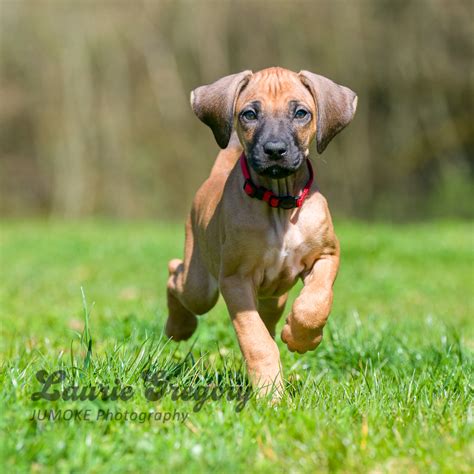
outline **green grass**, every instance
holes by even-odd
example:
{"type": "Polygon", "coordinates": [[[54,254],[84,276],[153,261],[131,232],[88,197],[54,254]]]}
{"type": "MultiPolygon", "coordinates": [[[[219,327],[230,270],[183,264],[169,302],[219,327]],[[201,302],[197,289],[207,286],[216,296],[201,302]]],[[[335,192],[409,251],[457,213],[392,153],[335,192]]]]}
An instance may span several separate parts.
{"type": "Polygon", "coordinates": [[[239,351],[223,301],[202,318],[195,338],[179,345],[166,343],[161,336],[166,314],[165,296],[166,262],[182,253],[183,237],[182,225],[148,224],[7,222],[1,225],[1,337],[0,341],[1,375],[0,423],[2,472],[213,472],[314,473],[319,472],[374,473],[472,472],[473,428],[472,388],[473,336],[473,226],[450,222],[403,226],[337,223],[343,254],[332,314],[321,346],[314,352],[301,355],[289,353],[278,338],[288,386],[283,401],[277,406],[253,396],[239,413],[234,400],[206,401],[200,411],[192,411],[196,401],[172,400],[170,396],[151,402],[144,397],[142,370],[162,370],[164,378],[180,387],[233,386],[246,383],[239,351]],[[116,378],[135,389],[136,395],[129,401],[31,401],[31,394],[41,389],[35,375],[36,371],[66,370],[66,384],[95,385],[114,382],[116,378]],[[188,412],[186,421],[28,421],[34,409],[75,409],[148,412],[188,412]],[[81,286],[87,301],[83,305],[81,286]]]}

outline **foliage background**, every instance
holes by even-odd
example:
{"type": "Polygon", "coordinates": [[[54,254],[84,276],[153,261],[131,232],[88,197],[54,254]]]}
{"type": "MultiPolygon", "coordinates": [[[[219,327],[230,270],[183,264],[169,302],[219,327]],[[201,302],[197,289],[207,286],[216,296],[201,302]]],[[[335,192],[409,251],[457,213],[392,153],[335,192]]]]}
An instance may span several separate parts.
{"type": "Polygon", "coordinates": [[[474,91],[473,44],[474,38],[473,3],[469,0],[389,0],[257,1],[45,1],[0,0],[0,214],[75,217],[97,215],[124,218],[181,218],[189,207],[192,196],[209,171],[218,149],[209,130],[195,118],[188,104],[189,90],[232,72],[278,65],[295,70],[308,69],[355,89],[359,96],[359,108],[354,123],[331,143],[324,155],[315,157],[319,183],[335,215],[367,218],[408,219],[442,216],[471,217],[474,140],[472,115],[474,91]]]}

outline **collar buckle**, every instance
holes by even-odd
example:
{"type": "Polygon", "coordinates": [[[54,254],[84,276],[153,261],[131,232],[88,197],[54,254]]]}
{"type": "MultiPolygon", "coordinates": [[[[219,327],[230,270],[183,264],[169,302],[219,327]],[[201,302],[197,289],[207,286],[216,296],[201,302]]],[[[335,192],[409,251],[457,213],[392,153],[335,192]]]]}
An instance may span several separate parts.
{"type": "Polygon", "coordinates": [[[288,210],[293,208],[298,207],[298,200],[296,197],[289,195],[285,196],[279,196],[278,198],[279,200],[278,207],[288,210]]]}

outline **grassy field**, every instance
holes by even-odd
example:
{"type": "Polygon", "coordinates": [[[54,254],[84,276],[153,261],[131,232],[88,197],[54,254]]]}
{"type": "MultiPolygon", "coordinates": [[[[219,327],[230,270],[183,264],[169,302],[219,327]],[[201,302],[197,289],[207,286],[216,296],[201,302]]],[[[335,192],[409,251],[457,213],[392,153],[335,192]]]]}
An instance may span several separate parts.
{"type": "Polygon", "coordinates": [[[202,318],[195,338],[179,345],[166,343],[161,333],[166,316],[165,296],[166,264],[171,257],[181,256],[183,241],[182,225],[150,224],[5,222],[1,224],[1,355],[0,443],[2,472],[92,472],[96,473],[141,472],[384,473],[473,472],[472,368],[474,340],[473,305],[473,228],[467,224],[443,222],[404,226],[335,223],[343,254],[332,315],[319,350],[303,355],[289,353],[278,338],[288,386],[284,399],[278,406],[235,392],[236,399],[200,399],[208,386],[230,389],[245,383],[240,355],[223,302],[202,318]],[[135,391],[130,400],[32,401],[32,394],[42,389],[35,374],[42,369],[48,373],[64,369],[64,386],[115,385],[115,378],[135,391]],[[92,420],[30,420],[35,410],[89,410],[92,420]],[[154,401],[146,398],[142,372],[159,374],[161,383],[174,384],[175,390],[154,401]],[[116,414],[149,414],[162,419],[96,420],[97,415],[109,411],[116,414]],[[185,401],[186,393],[199,398],[185,401]],[[169,411],[173,419],[162,420],[169,411]]]}

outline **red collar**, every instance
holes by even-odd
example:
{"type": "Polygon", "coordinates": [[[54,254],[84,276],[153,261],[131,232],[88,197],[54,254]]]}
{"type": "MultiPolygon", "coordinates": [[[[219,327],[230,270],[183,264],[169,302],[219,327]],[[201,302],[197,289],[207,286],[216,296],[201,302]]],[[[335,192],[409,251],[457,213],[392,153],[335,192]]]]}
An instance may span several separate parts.
{"type": "Polygon", "coordinates": [[[310,177],[303,190],[299,196],[293,196],[289,195],[283,196],[277,196],[270,190],[262,186],[258,186],[254,184],[251,178],[246,157],[244,153],[240,156],[240,165],[245,181],[243,189],[248,196],[267,202],[269,206],[276,208],[280,208],[289,210],[297,207],[301,207],[309,192],[313,181],[313,168],[308,158],[306,161],[310,177]]]}

